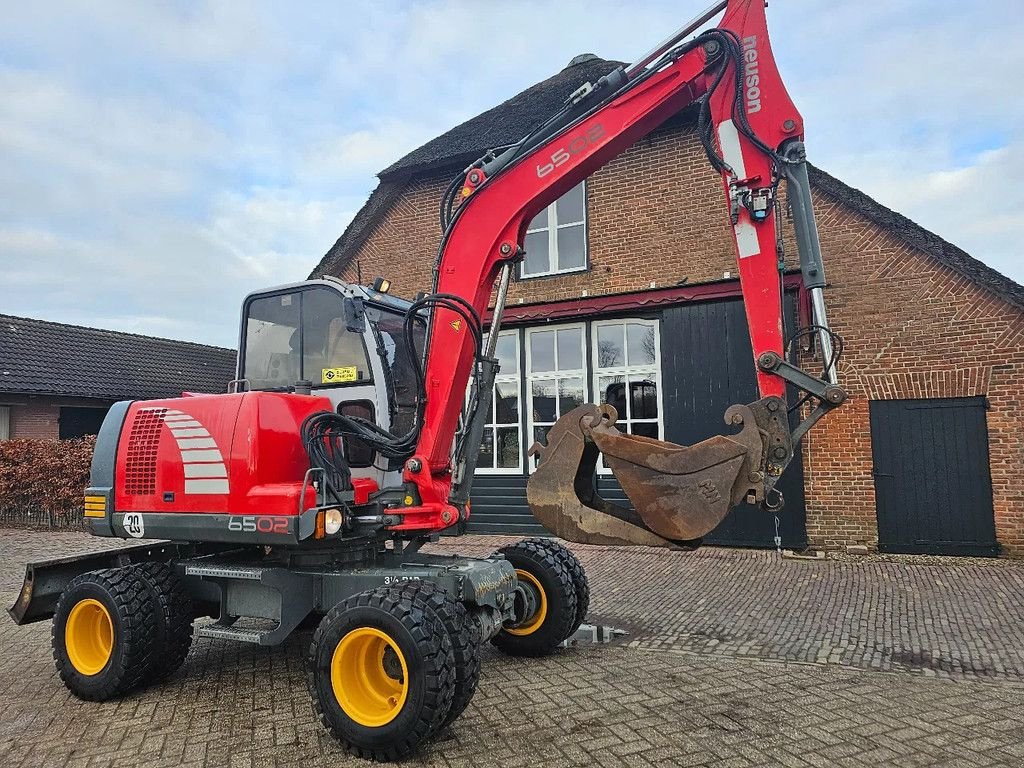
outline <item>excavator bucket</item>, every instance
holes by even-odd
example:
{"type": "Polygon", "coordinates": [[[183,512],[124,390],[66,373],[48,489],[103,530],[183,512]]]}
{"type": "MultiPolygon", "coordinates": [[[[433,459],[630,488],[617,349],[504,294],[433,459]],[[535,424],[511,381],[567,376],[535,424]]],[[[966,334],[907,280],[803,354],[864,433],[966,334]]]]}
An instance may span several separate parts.
{"type": "Polygon", "coordinates": [[[614,426],[618,415],[611,405],[583,405],[564,415],[549,431],[546,446],[536,442],[529,452],[541,459],[527,486],[527,497],[533,513],[548,530],[561,538],[582,543],[692,548],[724,519],[731,508],[742,500],[761,501],[786,462],[767,462],[768,448],[775,448],[774,456],[787,461],[792,452],[783,404],[778,398],[766,398],[750,405],[734,405],[725,412],[726,423],[740,428],[738,434],[716,436],[687,447],[621,432],[614,426]],[[614,474],[633,508],[609,502],[597,493],[595,475],[599,455],[614,474]]]}

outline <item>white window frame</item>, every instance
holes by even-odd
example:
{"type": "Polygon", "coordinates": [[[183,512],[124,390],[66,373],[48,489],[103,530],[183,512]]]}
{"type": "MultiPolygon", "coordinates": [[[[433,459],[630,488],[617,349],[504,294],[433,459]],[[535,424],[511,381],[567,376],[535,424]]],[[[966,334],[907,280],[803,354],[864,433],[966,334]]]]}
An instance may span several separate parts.
{"type": "Polygon", "coordinates": [[[0,441],[6,440],[10,440],[10,417],[11,407],[8,405],[0,405],[0,441]]]}
{"type": "MultiPolygon", "coordinates": [[[[629,421],[657,424],[657,439],[664,440],[664,390],[662,382],[660,343],[660,321],[656,319],[626,318],[591,322],[591,341],[592,357],[590,361],[592,374],[591,387],[594,403],[600,399],[599,378],[607,376],[623,376],[626,381],[626,400],[628,409],[631,396],[628,385],[630,376],[649,376],[653,378],[657,391],[657,402],[658,414],[657,419],[628,419],[629,414],[619,414],[622,432],[626,432],[629,421]],[[654,364],[630,365],[625,345],[623,350],[624,360],[620,366],[599,367],[598,333],[600,327],[623,326],[630,323],[645,325],[654,327],[654,364]]],[[[597,472],[602,475],[612,475],[611,470],[604,466],[603,459],[598,462],[597,472]]],[[[623,344],[627,345],[625,333],[623,329],[623,344]]]]}
{"type": "Polygon", "coordinates": [[[578,185],[582,188],[583,202],[583,217],[581,221],[558,225],[557,216],[557,200],[547,207],[547,224],[545,228],[528,229],[526,235],[547,230],[548,234],[548,271],[529,273],[525,272],[526,262],[525,258],[520,264],[519,273],[520,279],[526,280],[554,275],[569,274],[587,271],[589,267],[589,255],[587,205],[587,191],[586,180],[578,185]],[[583,234],[583,248],[584,262],[582,266],[565,269],[558,269],[557,233],[559,229],[565,229],[572,227],[581,227],[583,234]]]}
{"type": "MultiPolygon", "coordinates": [[[[526,328],[523,340],[525,347],[525,375],[526,395],[524,399],[527,410],[527,450],[535,441],[535,427],[533,401],[533,381],[539,380],[577,378],[581,380],[583,385],[583,403],[589,402],[586,342],[587,328],[585,322],[553,325],[545,325],[526,328]],[[578,369],[557,370],[557,335],[555,342],[555,371],[533,372],[530,336],[534,333],[569,329],[580,329],[580,357],[583,367],[578,369]]],[[[528,462],[528,475],[535,471],[535,458],[528,462]]],[[[556,413],[556,421],[564,414],[556,413]]],[[[558,407],[556,394],[556,412],[558,407]]]]}
{"type": "Polygon", "coordinates": [[[499,332],[499,338],[510,336],[515,338],[515,347],[516,369],[514,373],[500,371],[495,378],[495,384],[491,392],[491,418],[485,425],[485,429],[491,429],[492,454],[496,465],[498,460],[497,445],[497,428],[507,428],[516,427],[518,434],[518,464],[514,467],[477,467],[475,474],[484,475],[522,475],[524,466],[523,412],[524,402],[521,370],[523,362],[521,334],[517,328],[499,332]],[[515,385],[517,401],[518,419],[515,424],[496,424],[494,420],[497,414],[496,401],[496,388],[499,383],[510,383],[515,385]]]}

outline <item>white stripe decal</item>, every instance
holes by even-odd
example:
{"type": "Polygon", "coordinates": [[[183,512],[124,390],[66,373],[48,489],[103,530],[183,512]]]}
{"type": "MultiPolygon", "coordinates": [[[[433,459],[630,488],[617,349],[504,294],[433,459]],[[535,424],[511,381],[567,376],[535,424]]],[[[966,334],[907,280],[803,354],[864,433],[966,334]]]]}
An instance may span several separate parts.
{"type": "Polygon", "coordinates": [[[184,465],[184,474],[185,478],[226,478],[227,474],[225,464],[218,462],[214,463],[206,463],[188,464],[184,465]]]}
{"type": "Polygon", "coordinates": [[[196,429],[189,428],[187,429],[171,429],[176,438],[191,437],[209,437],[210,433],[205,429],[200,427],[196,429]]]}
{"type": "Polygon", "coordinates": [[[217,448],[216,442],[211,438],[188,438],[177,440],[178,448],[183,449],[217,448]]]}
{"type": "Polygon", "coordinates": [[[219,450],[183,450],[181,453],[182,459],[185,464],[201,462],[222,462],[223,458],[219,450]]]}
{"type": "MultiPolygon", "coordinates": [[[[732,120],[726,120],[718,125],[718,138],[723,157],[732,168],[737,178],[741,180],[747,178],[745,166],[737,130],[732,120]]],[[[760,248],[757,236],[757,232],[752,222],[747,217],[741,217],[734,227],[739,258],[746,258],[760,253],[760,248]]]]}
{"type": "Polygon", "coordinates": [[[227,479],[194,479],[185,481],[185,494],[225,494],[229,492],[229,485],[227,479]]]}
{"type": "Polygon", "coordinates": [[[738,179],[746,179],[746,171],[738,136],[738,132],[732,120],[726,120],[718,125],[719,142],[725,161],[731,166],[738,179]]]}
{"type": "Polygon", "coordinates": [[[171,409],[164,412],[163,419],[175,439],[180,453],[185,480],[184,485],[184,493],[188,495],[216,495],[229,493],[229,481],[223,456],[211,434],[207,430],[195,417],[181,411],[171,409]]]}

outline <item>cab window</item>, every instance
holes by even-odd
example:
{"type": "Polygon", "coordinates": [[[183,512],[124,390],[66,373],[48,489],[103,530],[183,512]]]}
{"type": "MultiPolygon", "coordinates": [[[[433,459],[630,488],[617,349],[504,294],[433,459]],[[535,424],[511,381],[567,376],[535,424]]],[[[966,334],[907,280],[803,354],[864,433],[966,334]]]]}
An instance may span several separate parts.
{"type": "Polygon", "coordinates": [[[375,307],[368,307],[366,313],[376,340],[386,379],[391,417],[391,433],[398,435],[406,434],[413,425],[416,410],[417,384],[413,366],[413,356],[422,360],[426,324],[418,318],[413,329],[414,350],[409,350],[404,333],[405,315],[375,307]]]}
{"type": "Polygon", "coordinates": [[[343,296],[327,288],[313,288],[289,293],[259,297],[249,301],[245,325],[245,341],[243,378],[248,379],[250,388],[259,390],[288,388],[304,378],[316,387],[369,382],[371,375],[361,334],[347,331],[343,296]]]}

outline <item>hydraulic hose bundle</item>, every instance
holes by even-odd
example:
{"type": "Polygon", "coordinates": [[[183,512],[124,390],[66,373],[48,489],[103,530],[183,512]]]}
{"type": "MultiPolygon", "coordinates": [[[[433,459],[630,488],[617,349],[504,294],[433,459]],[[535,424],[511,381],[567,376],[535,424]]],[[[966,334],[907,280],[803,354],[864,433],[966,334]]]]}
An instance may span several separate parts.
{"type": "MultiPolygon", "coordinates": [[[[407,459],[415,450],[422,426],[423,411],[426,401],[426,392],[423,361],[416,351],[415,336],[416,323],[421,322],[420,311],[443,308],[458,314],[466,323],[474,343],[474,381],[479,377],[479,362],[483,347],[483,331],[479,316],[466,299],[450,294],[431,294],[415,300],[406,311],[403,326],[403,332],[416,384],[415,417],[411,428],[405,435],[396,435],[365,418],[328,411],[321,411],[306,418],[301,426],[301,436],[312,467],[324,471],[329,492],[335,493],[351,488],[351,468],[345,452],[346,440],[356,439],[368,446],[378,455],[388,460],[390,469],[407,459]]],[[[457,454],[462,452],[461,443],[457,448],[457,454]]],[[[480,387],[473,387],[474,393],[478,393],[480,387]]],[[[470,408],[475,409],[476,403],[472,402],[470,408]]],[[[429,349],[429,338],[425,347],[429,349]]]]}

